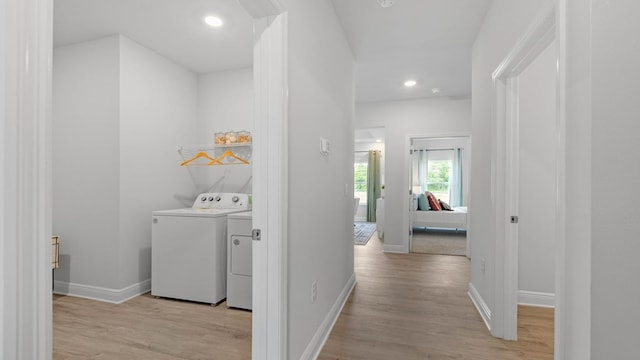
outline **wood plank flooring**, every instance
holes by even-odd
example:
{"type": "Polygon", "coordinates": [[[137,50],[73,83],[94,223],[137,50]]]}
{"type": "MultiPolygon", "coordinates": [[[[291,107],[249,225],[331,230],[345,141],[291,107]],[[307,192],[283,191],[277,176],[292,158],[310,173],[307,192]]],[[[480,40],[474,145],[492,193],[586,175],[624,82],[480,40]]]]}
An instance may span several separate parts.
{"type": "Polygon", "coordinates": [[[466,257],[423,254],[383,254],[381,240],[373,237],[365,247],[355,246],[357,284],[318,359],[470,359],[477,360],[516,359],[553,359],[553,309],[519,307],[519,341],[506,341],[494,338],[489,333],[467,294],[469,278],[469,261],[466,257]]]}
{"type": "MultiPolygon", "coordinates": [[[[382,246],[375,234],[366,246],[355,246],[357,284],[319,358],[328,359],[553,359],[553,311],[548,309],[520,308],[519,342],[508,342],[491,337],[466,294],[469,262],[465,257],[416,254],[403,255],[382,253],[382,246]]],[[[53,296],[53,359],[249,359],[251,352],[251,312],[228,309],[224,303],[216,307],[180,301],[154,298],[147,294],[117,305],[64,296],[53,296]]]]}
{"type": "Polygon", "coordinates": [[[166,299],[158,299],[147,294],[118,305],[65,296],[54,296],[53,305],[53,359],[156,359],[160,360],[191,359],[251,359],[251,312],[242,310],[228,309],[225,303],[213,307],[209,305],[166,299]]]}
{"type": "Polygon", "coordinates": [[[431,228],[414,228],[412,241],[411,252],[415,253],[466,256],[466,231],[462,230],[431,228]]]}

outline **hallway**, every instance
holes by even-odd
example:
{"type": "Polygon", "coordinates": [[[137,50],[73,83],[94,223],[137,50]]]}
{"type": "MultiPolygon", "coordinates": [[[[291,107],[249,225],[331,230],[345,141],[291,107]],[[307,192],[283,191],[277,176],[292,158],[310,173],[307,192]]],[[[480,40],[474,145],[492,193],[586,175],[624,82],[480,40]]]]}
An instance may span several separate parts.
{"type": "Polygon", "coordinates": [[[472,359],[476,360],[515,359],[553,359],[553,309],[519,307],[519,341],[513,342],[492,338],[467,294],[469,261],[465,256],[449,256],[418,254],[383,254],[382,243],[375,234],[366,246],[355,246],[356,286],[318,359],[472,359]]]}

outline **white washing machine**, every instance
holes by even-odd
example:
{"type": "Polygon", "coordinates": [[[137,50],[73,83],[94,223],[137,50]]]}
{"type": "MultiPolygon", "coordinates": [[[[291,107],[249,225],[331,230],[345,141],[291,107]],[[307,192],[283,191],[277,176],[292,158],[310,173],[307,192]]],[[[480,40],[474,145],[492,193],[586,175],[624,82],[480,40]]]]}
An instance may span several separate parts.
{"type": "Polygon", "coordinates": [[[230,214],[229,213],[227,222],[228,226],[227,245],[227,306],[237,308],[252,310],[252,211],[230,214]]]}
{"type": "Polygon", "coordinates": [[[226,298],[226,270],[227,214],[245,211],[250,208],[248,195],[236,193],[204,193],[199,195],[191,208],[156,211],[152,212],[152,274],[151,294],[155,296],[215,304],[226,298]]]}

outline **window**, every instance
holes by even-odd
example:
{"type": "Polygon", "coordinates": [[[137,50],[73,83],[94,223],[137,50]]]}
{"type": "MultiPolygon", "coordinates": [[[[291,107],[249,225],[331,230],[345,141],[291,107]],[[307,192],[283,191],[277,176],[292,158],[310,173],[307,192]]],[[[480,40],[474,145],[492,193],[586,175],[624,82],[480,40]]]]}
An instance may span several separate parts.
{"type": "Polygon", "coordinates": [[[450,178],[452,164],[452,160],[429,160],[427,173],[428,182],[427,189],[431,192],[439,199],[447,203],[450,203],[450,194],[449,190],[450,178]]]}
{"type": "Polygon", "coordinates": [[[363,162],[354,162],[354,198],[360,198],[360,204],[367,204],[367,175],[368,165],[367,161],[363,162]]]}

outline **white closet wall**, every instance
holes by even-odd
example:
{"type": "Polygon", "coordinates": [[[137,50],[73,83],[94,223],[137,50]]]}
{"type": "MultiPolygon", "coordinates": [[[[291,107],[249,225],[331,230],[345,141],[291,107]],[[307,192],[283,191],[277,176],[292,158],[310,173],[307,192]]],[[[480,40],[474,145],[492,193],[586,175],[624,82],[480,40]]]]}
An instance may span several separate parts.
{"type": "MultiPolygon", "coordinates": [[[[213,143],[215,132],[231,130],[245,130],[253,132],[254,100],[253,77],[253,68],[245,68],[209,73],[198,76],[198,132],[196,140],[199,144],[213,143]]],[[[198,176],[199,186],[203,189],[207,189],[216,184],[212,191],[229,192],[240,192],[251,193],[251,166],[228,166],[198,167],[189,169],[198,176]]]]}
{"type": "Polygon", "coordinates": [[[124,37],[114,36],[54,49],[53,74],[53,195],[53,232],[61,237],[61,268],[56,271],[56,290],[111,301],[120,301],[150,287],[150,214],[151,210],[183,206],[173,196],[177,194],[190,193],[193,186],[189,175],[178,166],[179,160],[175,148],[176,144],[190,142],[196,135],[197,80],[194,74],[124,37]]]}

